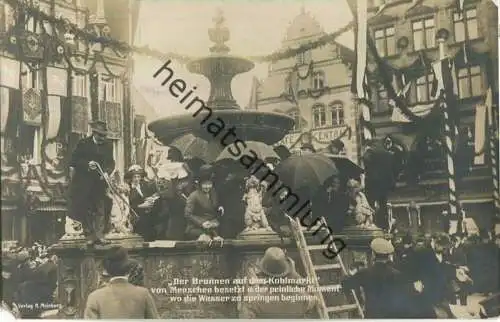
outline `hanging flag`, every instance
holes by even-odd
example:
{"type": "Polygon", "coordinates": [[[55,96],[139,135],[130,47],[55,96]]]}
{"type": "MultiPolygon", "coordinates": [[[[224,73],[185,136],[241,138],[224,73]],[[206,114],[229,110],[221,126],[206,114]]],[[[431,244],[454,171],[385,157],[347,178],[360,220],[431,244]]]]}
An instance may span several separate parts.
{"type": "Polygon", "coordinates": [[[368,20],[367,11],[367,0],[357,0],[356,30],[355,33],[355,52],[356,54],[355,65],[353,69],[352,84],[352,92],[357,95],[358,98],[363,99],[369,99],[366,73],[367,61],[367,43],[368,39],[367,18],[368,20]]]}
{"type": "Polygon", "coordinates": [[[463,14],[464,8],[464,4],[465,0],[455,0],[457,9],[458,9],[459,14],[463,14]]]}
{"type": "Polygon", "coordinates": [[[485,153],[486,137],[487,129],[486,124],[487,112],[487,108],[485,104],[476,104],[475,119],[475,124],[474,145],[475,151],[474,165],[480,165],[484,164],[485,160],[485,153]]]}
{"type": "Polygon", "coordinates": [[[0,87],[0,133],[5,133],[8,118],[9,114],[9,110],[10,106],[9,102],[10,98],[10,89],[6,87],[0,87]]]}
{"type": "Polygon", "coordinates": [[[52,95],[65,96],[67,95],[67,70],[61,68],[47,67],[47,87],[48,95],[52,95]]]}
{"type": "Polygon", "coordinates": [[[45,130],[46,139],[49,140],[57,137],[59,130],[61,122],[61,97],[57,96],[49,95],[48,98],[48,117],[47,124],[45,130]]]}

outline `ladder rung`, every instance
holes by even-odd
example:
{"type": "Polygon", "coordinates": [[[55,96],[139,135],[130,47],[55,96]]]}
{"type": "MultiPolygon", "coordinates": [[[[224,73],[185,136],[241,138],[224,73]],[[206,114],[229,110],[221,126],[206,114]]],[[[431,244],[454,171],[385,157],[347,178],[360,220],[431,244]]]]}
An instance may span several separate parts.
{"type": "Polygon", "coordinates": [[[318,288],[320,292],[339,292],[342,288],[341,284],[330,284],[328,285],[320,285],[318,288]]]}
{"type": "Polygon", "coordinates": [[[356,304],[347,304],[345,305],[344,305],[328,307],[327,308],[328,313],[338,313],[355,310],[358,308],[356,304]]]}
{"type": "Polygon", "coordinates": [[[309,250],[323,250],[327,249],[328,245],[326,244],[323,244],[319,245],[308,245],[307,248],[309,250]]]}
{"type": "Polygon", "coordinates": [[[315,270],[326,270],[337,269],[341,269],[341,265],[337,263],[333,264],[331,264],[315,265],[313,266],[315,270]]]}

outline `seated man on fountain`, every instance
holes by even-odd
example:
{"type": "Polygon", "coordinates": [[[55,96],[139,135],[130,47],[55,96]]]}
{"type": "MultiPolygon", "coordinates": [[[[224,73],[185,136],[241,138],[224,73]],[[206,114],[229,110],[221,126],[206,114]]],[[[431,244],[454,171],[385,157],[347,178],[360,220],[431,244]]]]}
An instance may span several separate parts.
{"type": "Polygon", "coordinates": [[[128,170],[126,177],[129,182],[130,188],[129,199],[129,203],[131,207],[135,212],[139,218],[135,218],[134,228],[134,232],[142,236],[145,241],[150,241],[155,239],[156,231],[155,233],[156,215],[153,209],[159,197],[155,192],[154,188],[144,180],[145,176],[145,171],[138,165],[133,165],[128,170]]]}
{"type": "Polygon", "coordinates": [[[198,186],[196,190],[190,194],[187,200],[184,214],[187,221],[186,235],[189,239],[209,242],[210,245],[213,240],[220,241],[222,246],[222,237],[219,236],[218,227],[219,229],[219,217],[224,214],[224,209],[219,205],[216,194],[213,188],[213,174],[210,166],[203,166],[200,170],[198,180],[198,186]]]}

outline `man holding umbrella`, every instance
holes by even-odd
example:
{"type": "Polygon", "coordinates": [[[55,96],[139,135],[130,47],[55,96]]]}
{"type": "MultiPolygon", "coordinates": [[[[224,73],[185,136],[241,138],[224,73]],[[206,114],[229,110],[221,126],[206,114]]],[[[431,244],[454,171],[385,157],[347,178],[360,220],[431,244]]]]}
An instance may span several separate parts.
{"type": "Polygon", "coordinates": [[[108,243],[104,239],[104,234],[109,224],[109,215],[111,210],[112,202],[106,194],[106,190],[107,186],[106,182],[108,174],[112,172],[115,166],[115,162],[113,156],[113,147],[107,140],[107,124],[102,121],[96,121],[91,123],[92,131],[92,135],[79,141],[70,161],[70,208],[69,217],[77,221],[82,223],[83,230],[88,240],[87,245],[92,246],[95,244],[104,244],[108,243]],[[102,175],[97,171],[102,169],[102,175]]]}

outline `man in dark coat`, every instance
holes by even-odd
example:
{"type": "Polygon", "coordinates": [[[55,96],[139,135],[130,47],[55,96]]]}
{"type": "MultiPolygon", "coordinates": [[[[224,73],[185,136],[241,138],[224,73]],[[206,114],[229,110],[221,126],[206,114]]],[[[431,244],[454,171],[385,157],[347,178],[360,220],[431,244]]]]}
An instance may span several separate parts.
{"type": "MultiPolygon", "coordinates": [[[[298,301],[288,301],[282,298],[278,301],[274,300],[269,302],[258,300],[243,301],[239,316],[240,319],[295,319],[312,318],[319,303],[317,297],[305,291],[299,289],[293,292],[283,293],[281,296],[288,296],[292,297],[296,296],[302,300],[298,301]]],[[[257,273],[256,280],[268,281],[271,279],[278,279],[280,278],[298,281],[295,285],[289,282],[268,284],[264,283],[258,286],[262,287],[257,291],[249,291],[245,296],[256,298],[270,296],[280,296],[280,294],[275,291],[271,293],[272,288],[291,286],[296,286],[303,287],[306,285],[299,282],[302,278],[297,272],[293,261],[286,255],[282,249],[275,247],[270,247],[265,252],[264,256],[257,262],[257,266],[260,271],[257,273]]]]}
{"type": "Polygon", "coordinates": [[[387,319],[396,318],[404,318],[408,317],[409,293],[413,289],[414,285],[404,278],[403,274],[394,268],[392,262],[392,256],[394,252],[394,248],[390,241],[380,238],[375,238],[370,245],[374,255],[374,263],[372,266],[360,271],[342,281],[342,287],[345,292],[362,288],[365,296],[365,317],[370,319],[383,318],[387,319]]]}
{"type": "Polygon", "coordinates": [[[453,299],[453,282],[456,277],[456,267],[445,260],[451,246],[450,238],[447,234],[441,233],[433,237],[431,248],[427,247],[419,251],[412,263],[413,267],[413,272],[415,280],[420,281],[423,286],[423,290],[419,304],[421,304],[417,318],[450,318],[452,314],[449,308],[450,300],[453,299]]]}
{"type": "Polygon", "coordinates": [[[92,135],[79,141],[77,146],[72,155],[70,166],[70,193],[71,203],[69,216],[73,219],[82,223],[83,230],[88,240],[88,245],[91,246],[95,244],[105,244],[104,235],[109,225],[109,219],[112,203],[111,199],[106,194],[107,184],[103,177],[97,172],[97,167],[100,166],[106,176],[114,170],[115,164],[113,157],[113,146],[107,140],[107,134],[106,123],[101,121],[92,122],[92,135]]]}
{"type": "Polygon", "coordinates": [[[84,313],[84,319],[158,319],[159,315],[153,298],[148,289],[143,287],[134,285],[129,282],[129,277],[131,266],[127,251],[121,247],[112,248],[110,255],[103,261],[103,267],[110,278],[109,282],[102,287],[94,291],[88,296],[84,313]]]}

